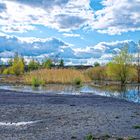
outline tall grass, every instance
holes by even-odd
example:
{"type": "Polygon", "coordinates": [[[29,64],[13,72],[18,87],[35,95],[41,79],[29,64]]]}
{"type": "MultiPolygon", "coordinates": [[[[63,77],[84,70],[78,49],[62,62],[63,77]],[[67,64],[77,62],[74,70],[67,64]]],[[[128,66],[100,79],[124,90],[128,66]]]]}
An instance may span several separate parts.
{"type": "Polygon", "coordinates": [[[35,77],[40,80],[45,81],[46,85],[48,83],[54,83],[69,84],[73,84],[75,80],[76,79],[80,79],[82,83],[83,82],[90,82],[90,78],[87,78],[89,77],[85,75],[83,71],[72,69],[39,69],[41,70],[36,70],[25,74],[23,77],[23,79],[26,84],[30,84],[32,83],[32,79],[35,77]]]}

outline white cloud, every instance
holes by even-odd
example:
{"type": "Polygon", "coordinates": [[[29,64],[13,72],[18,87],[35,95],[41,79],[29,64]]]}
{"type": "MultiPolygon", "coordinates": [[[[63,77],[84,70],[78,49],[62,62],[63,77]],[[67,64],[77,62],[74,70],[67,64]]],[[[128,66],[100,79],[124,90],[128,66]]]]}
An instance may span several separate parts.
{"type": "Polygon", "coordinates": [[[113,42],[101,42],[94,46],[88,46],[85,48],[75,48],[70,45],[67,43],[59,39],[55,38],[48,38],[44,39],[38,38],[27,38],[11,36],[0,36],[0,58],[5,61],[14,56],[14,52],[17,52],[28,60],[32,58],[38,59],[40,61],[46,57],[57,58],[63,58],[66,64],[93,64],[97,61],[101,63],[105,63],[111,60],[114,55],[118,54],[123,46],[127,43],[129,46],[129,52],[135,54],[137,53],[137,44],[134,42],[130,40],[119,41],[113,42]]]}
{"type": "Polygon", "coordinates": [[[35,30],[36,25],[42,25],[47,27],[56,29],[62,32],[70,32],[70,31],[82,28],[83,29],[92,29],[97,31],[100,33],[104,33],[112,35],[119,34],[130,31],[140,31],[140,0],[102,0],[103,8],[94,12],[90,6],[90,0],[49,0],[51,1],[45,0],[33,0],[35,1],[29,0],[0,0],[0,25],[1,31],[8,32],[25,32],[31,30],[35,30]]]}
{"type": "Polygon", "coordinates": [[[76,34],[68,33],[63,33],[63,36],[68,37],[80,37],[80,34],[76,34]]]}
{"type": "Polygon", "coordinates": [[[56,38],[48,38],[44,39],[38,38],[29,38],[10,36],[0,36],[0,57],[3,58],[9,58],[13,57],[15,52],[17,52],[21,55],[26,57],[26,56],[30,58],[31,57],[35,58],[40,60],[46,57],[46,56],[52,58],[56,58],[54,57],[61,58],[75,58],[74,51],[71,47],[72,47],[72,45],[64,42],[64,41],[61,40],[56,38]]]}
{"type": "Polygon", "coordinates": [[[137,52],[137,44],[134,42],[130,40],[126,40],[122,41],[108,42],[101,42],[94,46],[89,46],[85,48],[78,48],[74,49],[76,57],[81,59],[82,58],[89,59],[91,58],[98,59],[98,61],[111,60],[112,57],[120,52],[123,46],[124,47],[127,43],[128,45],[128,51],[133,54],[137,52]]]}
{"type": "Polygon", "coordinates": [[[91,26],[99,32],[102,33],[107,33],[111,35],[120,34],[124,32],[133,31],[135,31],[140,30],[140,1],[138,0],[103,0],[102,3],[102,5],[105,7],[100,10],[96,11],[94,21],[91,26]]]}
{"type": "Polygon", "coordinates": [[[10,58],[14,57],[14,52],[8,51],[4,51],[0,53],[0,58],[10,58]]]}
{"type": "Polygon", "coordinates": [[[37,1],[17,0],[12,0],[14,1],[9,0],[5,0],[4,3],[6,6],[6,11],[2,13],[0,13],[0,20],[1,30],[5,32],[22,32],[26,31],[33,30],[35,29],[34,25],[41,25],[56,29],[60,31],[69,31],[81,28],[82,27],[86,26],[93,15],[92,11],[90,8],[89,1],[91,0],[76,0],[78,1],[72,0],[59,0],[61,1],[54,0],[50,1],[42,0],[37,1]]]}

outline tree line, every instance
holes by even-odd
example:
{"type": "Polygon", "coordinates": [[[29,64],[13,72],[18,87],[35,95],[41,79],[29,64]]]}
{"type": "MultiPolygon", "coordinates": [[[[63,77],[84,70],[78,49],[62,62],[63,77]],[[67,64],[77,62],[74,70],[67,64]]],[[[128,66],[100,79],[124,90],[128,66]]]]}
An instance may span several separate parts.
{"type": "MultiPolygon", "coordinates": [[[[1,74],[13,74],[17,76],[21,75],[22,74],[26,71],[31,71],[39,69],[44,68],[50,69],[51,68],[55,65],[56,65],[53,61],[53,60],[49,58],[45,58],[41,64],[39,61],[38,61],[34,59],[30,60],[28,64],[27,65],[24,59],[24,58],[19,56],[18,53],[15,53],[15,54],[14,58],[9,60],[8,63],[8,67],[5,67],[5,65],[2,65],[0,71],[1,74]]],[[[64,68],[64,60],[62,59],[61,58],[58,62],[57,66],[62,68],[63,66],[64,68]]]]}
{"type": "Polygon", "coordinates": [[[99,66],[101,65],[97,62],[95,63],[93,68],[88,70],[87,69],[87,73],[92,80],[101,81],[120,81],[122,85],[123,85],[129,82],[136,82],[140,83],[140,42],[139,40],[138,47],[138,54],[136,62],[134,62],[134,58],[135,59],[133,55],[129,53],[128,49],[128,45],[126,44],[121,50],[119,54],[113,57],[112,61],[103,66],[99,66]]]}
{"type": "MultiPolygon", "coordinates": [[[[137,62],[134,63],[134,57],[133,55],[129,53],[128,46],[129,45],[125,45],[121,50],[120,53],[113,57],[113,58],[110,62],[105,65],[101,66],[98,62],[94,63],[94,64],[93,68],[91,68],[85,71],[85,74],[89,76],[92,80],[105,81],[120,81],[122,85],[127,83],[130,82],[136,82],[140,83],[140,41],[138,45],[137,62]]],[[[49,58],[47,58],[41,63],[38,61],[34,59],[33,59],[26,65],[25,59],[21,57],[16,53],[14,58],[9,60],[8,65],[10,66],[6,67],[3,64],[3,67],[1,69],[1,73],[4,74],[13,74],[18,76],[22,74],[26,71],[31,71],[44,68],[51,69],[52,67],[57,65],[57,66],[61,68],[64,67],[64,63],[63,59],[59,60],[57,63],[53,61],[49,58]]]]}

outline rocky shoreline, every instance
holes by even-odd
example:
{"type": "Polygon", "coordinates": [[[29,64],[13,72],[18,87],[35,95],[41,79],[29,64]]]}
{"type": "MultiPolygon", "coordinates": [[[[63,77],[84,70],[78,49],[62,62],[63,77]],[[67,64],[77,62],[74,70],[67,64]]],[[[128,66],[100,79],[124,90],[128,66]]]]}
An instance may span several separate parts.
{"type": "Polygon", "coordinates": [[[98,139],[107,139],[102,136],[108,136],[108,139],[112,139],[124,138],[129,140],[129,138],[134,138],[140,140],[140,104],[137,104],[117,99],[98,96],[86,96],[62,95],[40,94],[36,94],[10,91],[6,90],[0,90],[0,139],[5,140],[69,140],[73,139],[80,140],[86,140],[85,137],[91,134],[98,139]]]}

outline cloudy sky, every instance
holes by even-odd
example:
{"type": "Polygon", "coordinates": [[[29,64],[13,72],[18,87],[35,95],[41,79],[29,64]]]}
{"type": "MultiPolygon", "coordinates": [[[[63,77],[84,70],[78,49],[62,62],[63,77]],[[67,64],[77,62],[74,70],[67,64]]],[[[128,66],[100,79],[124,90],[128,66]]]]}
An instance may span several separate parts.
{"type": "Polygon", "coordinates": [[[0,0],[0,54],[1,60],[6,61],[8,58],[13,57],[14,52],[17,52],[21,55],[28,59],[31,58],[36,58],[41,60],[45,57],[59,58],[63,58],[66,64],[92,64],[96,61],[103,63],[111,60],[112,56],[117,54],[120,50],[126,43],[129,44],[129,50],[132,54],[137,52],[137,43],[140,38],[140,0],[0,0]]]}

